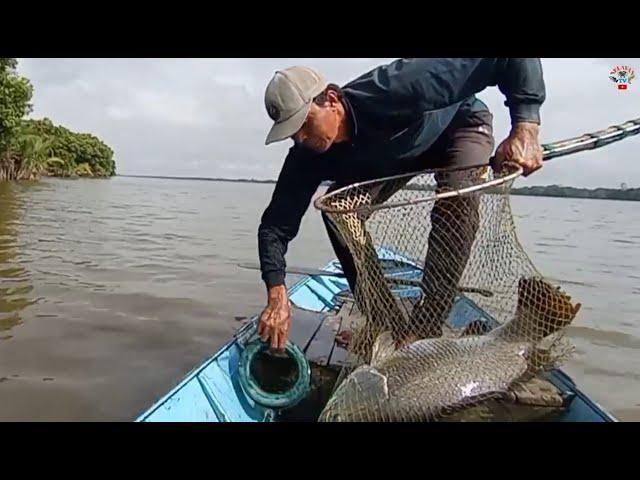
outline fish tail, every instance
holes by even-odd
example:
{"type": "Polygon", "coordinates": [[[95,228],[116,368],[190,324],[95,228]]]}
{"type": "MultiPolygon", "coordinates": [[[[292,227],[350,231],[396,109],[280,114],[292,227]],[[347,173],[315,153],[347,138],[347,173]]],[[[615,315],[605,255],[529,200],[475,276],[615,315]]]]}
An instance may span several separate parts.
{"type": "Polygon", "coordinates": [[[518,297],[516,313],[513,319],[496,333],[497,335],[514,339],[537,342],[567,327],[573,321],[581,307],[580,303],[572,304],[570,296],[557,287],[553,286],[544,279],[533,278],[521,278],[518,285],[518,297]]]}

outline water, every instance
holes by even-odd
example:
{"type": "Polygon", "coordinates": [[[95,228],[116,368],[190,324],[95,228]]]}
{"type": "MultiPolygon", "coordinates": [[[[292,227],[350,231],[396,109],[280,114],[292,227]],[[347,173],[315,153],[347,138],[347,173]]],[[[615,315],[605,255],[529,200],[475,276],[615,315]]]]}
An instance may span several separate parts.
{"type": "MultiPolygon", "coordinates": [[[[267,294],[257,272],[236,267],[239,263],[257,262],[257,225],[274,185],[128,178],[106,180],[47,180],[35,183],[0,184],[0,420],[132,420],[192,369],[227,341],[244,317],[251,316],[263,309],[267,294]]],[[[570,333],[578,351],[566,369],[586,391],[623,420],[640,420],[640,210],[634,202],[526,197],[514,197],[512,202],[521,240],[542,272],[559,281],[565,290],[584,305],[570,333]]],[[[334,257],[318,213],[311,208],[287,257],[289,265],[321,266],[334,257]]]]}

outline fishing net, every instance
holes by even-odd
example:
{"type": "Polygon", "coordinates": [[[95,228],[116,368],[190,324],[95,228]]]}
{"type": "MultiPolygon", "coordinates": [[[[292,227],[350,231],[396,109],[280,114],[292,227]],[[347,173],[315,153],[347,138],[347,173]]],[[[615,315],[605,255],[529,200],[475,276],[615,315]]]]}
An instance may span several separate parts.
{"type": "Polygon", "coordinates": [[[487,167],[434,170],[355,184],[326,194],[316,200],[315,206],[324,213],[348,247],[356,272],[354,299],[360,314],[357,322],[349,326],[352,334],[348,347],[350,361],[320,419],[374,421],[431,419],[507,392],[513,385],[549,367],[558,365],[572,350],[563,333],[579,309],[566,294],[542,277],[518,240],[508,195],[515,179],[522,173],[518,166],[507,164],[498,175],[487,167]],[[464,317],[465,309],[478,317],[457,326],[455,320],[464,317]]]}

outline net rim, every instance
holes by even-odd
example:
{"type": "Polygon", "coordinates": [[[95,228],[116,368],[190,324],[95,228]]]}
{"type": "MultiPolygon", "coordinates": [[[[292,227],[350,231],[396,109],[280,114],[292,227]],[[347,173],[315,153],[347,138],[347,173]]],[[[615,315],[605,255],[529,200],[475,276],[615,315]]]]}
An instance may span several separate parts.
{"type": "Polygon", "coordinates": [[[391,180],[395,180],[408,177],[414,177],[420,175],[440,173],[447,173],[456,171],[469,170],[480,167],[489,167],[489,164],[485,163],[469,166],[461,167],[428,169],[414,172],[354,183],[318,197],[314,202],[314,207],[324,213],[343,214],[349,213],[370,212],[404,206],[437,201],[443,199],[465,195],[480,190],[502,185],[516,179],[524,173],[522,167],[512,162],[504,162],[503,167],[509,167],[510,171],[499,178],[485,181],[472,186],[446,192],[438,193],[430,197],[421,198],[397,202],[385,203],[377,205],[364,205],[347,209],[342,209],[328,206],[323,203],[334,197],[347,191],[364,186],[391,180]]]}

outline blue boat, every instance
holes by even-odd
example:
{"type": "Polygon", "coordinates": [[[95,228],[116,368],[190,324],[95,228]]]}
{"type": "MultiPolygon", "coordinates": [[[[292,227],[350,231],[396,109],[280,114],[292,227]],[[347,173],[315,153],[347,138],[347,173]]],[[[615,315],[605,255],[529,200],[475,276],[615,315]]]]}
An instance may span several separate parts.
{"type": "MultiPolygon", "coordinates": [[[[258,364],[281,365],[281,359],[269,358],[263,361],[265,346],[256,336],[257,315],[244,325],[226,345],[183,379],[177,386],[136,419],[140,422],[249,422],[314,421],[329,397],[338,377],[338,372],[347,360],[346,351],[336,346],[335,337],[354,305],[348,286],[338,262],[334,260],[321,270],[297,269],[304,277],[289,289],[289,296],[294,308],[286,359],[293,367],[294,375],[285,375],[286,368],[271,376],[267,368],[258,368],[258,364]],[[289,376],[289,383],[279,381],[289,376]]],[[[537,413],[532,416],[517,417],[514,421],[614,422],[619,421],[580,390],[572,379],[561,368],[546,372],[520,391],[512,392],[513,404],[523,411],[537,413]]],[[[543,145],[543,161],[584,151],[597,149],[640,133],[640,119],[635,119],[599,131],[560,141],[543,145]]],[[[386,274],[408,282],[394,282],[394,294],[402,296],[419,297],[421,292],[415,281],[422,277],[422,269],[385,247],[377,251],[386,274]]],[[[488,332],[499,323],[463,292],[459,292],[447,321],[448,326],[454,329],[464,328],[472,323],[488,332]]],[[[491,294],[477,289],[474,293],[491,294]]]]}
{"type": "MultiPolygon", "coordinates": [[[[288,349],[290,358],[297,358],[297,372],[285,394],[278,394],[262,389],[247,379],[252,375],[249,364],[262,344],[256,335],[258,316],[253,317],[220,350],[189,374],[173,389],[137,418],[137,422],[251,422],[314,421],[328,399],[341,367],[347,360],[346,352],[335,344],[335,335],[340,329],[346,313],[353,305],[346,280],[341,273],[340,264],[334,260],[320,270],[310,272],[288,290],[293,307],[293,316],[288,349]]],[[[539,379],[543,385],[542,399],[548,399],[552,389],[553,405],[536,402],[536,395],[529,392],[521,398],[523,404],[543,410],[547,407],[554,412],[548,421],[569,422],[617,422],[615,418],[580,390],[572,379],[559,368],[547,372],[539,379]]],[[[468,297],[461,293],[457,297],[447,322],[451,328],[463,328],[471,322],[480,320],[488,330],[497,326],[497,322],[468,297]]],[[[390,250],[382,249],[379,254],[387,275],[398,275],[408,278],[420,278],[421,272],[419,267],[393,254],[390,250]]],[[[409,284],[397,286],[396,295],[420,295],[420,289],[409,284]]]]}

